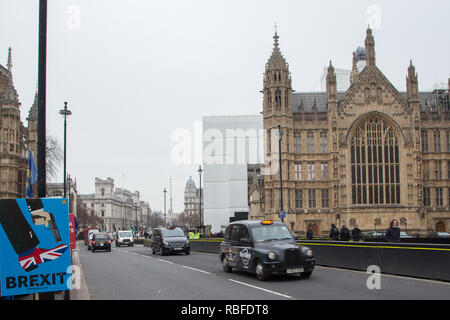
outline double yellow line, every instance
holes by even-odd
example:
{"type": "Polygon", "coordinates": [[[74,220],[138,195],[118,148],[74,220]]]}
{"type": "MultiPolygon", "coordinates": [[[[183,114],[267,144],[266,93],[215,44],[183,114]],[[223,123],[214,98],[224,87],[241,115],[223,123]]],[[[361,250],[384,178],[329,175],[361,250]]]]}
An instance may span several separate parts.
{"type": "MultiPolygon", "coordinates": [[[[418,250],[439,251],[450,251],[450,248],[437,248],[415,247],[411,247],[389,246],[372,246],[362,245],[340,244],[317,243],[303,242],[297,242],[298,244],[316,246],[327,246],[346,247],[369,248],[393,249],[418,250]]],[[[218,238],[214,239],[192,239],[188,241],[195,242],[212,242],[214,243],[221,242],[224,240],[221,238],[218,238]]]]}

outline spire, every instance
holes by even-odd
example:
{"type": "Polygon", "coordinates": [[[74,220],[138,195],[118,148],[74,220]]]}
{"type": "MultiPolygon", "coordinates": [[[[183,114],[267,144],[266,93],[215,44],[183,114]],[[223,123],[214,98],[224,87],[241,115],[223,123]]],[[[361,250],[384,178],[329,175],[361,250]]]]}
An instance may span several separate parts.
{"type": "Polygon", "coordinates": [[[372,31],[369,26],[366,33],[365,45],[365,49],[367,65],[371,66],[375,66],[375,43],[372,31]]]}
{"type": "Polygon", "coordinates": [[[407,97],[408,101],[417,101],[418,99],[418,80],[417,73],[416,73],[414,65],[412,64],[412,60],[410,60],[410,64],[408,68],[408,74],[406,78],[407,92],[407,97]]]}
{"type": "Polygon", "coordinates": [[[356,55],[354,51],[353,53],[352,66],[352,70],[350,76],[350,83],[352,84],[356,79],[359,73],[358,74],[357,64],[356,55]]]}
{"type": "Polygon", "coordinates": [[[12,73],[12,56],[11,52],[12,50],[10,46],[8,49],[8,53],[7,68],[10,73],[12,73]]]}
{"type": "Polygon", "coordinates": [[[281,53],[280,49],[279,48],[279,43],[278,41],[279,37],[277,31],[277,26],[275,23],[275,33],[273,37],[274,41],[274,48],[273,48],[271,56],[268,61],[266,68],[273,69],[288,69],[288,66],[285,59],[281,53]]]}
{"type": "Polygon", "coordinates": [[[278,47],[279,46],[278,41],[279,37],[277,33],[277,25],[276,22],[274,26],[275,30],[275,33],[273,37],[274,41],[274,47],[278,47]]]}
{"type": "Polygon", "coordinates": [[[329,64],[326,80],[327,98],[328,102],[332,102],[336,100],[337,98],[337,88],[336,77],[332,63],[332,61],[330,61],[330,66],[329,64]]]}
{"type": "Polygon", "coordinates": [[[13,83],[12,66],[12,60],[11,47],[9,47],[8,52],[7,69],[8,67],[9,74],[7,82],[3,92],[0,97],[0,101],[11,103],[18,105],[20,104],[18,99],[18,95],[13,83]]]}

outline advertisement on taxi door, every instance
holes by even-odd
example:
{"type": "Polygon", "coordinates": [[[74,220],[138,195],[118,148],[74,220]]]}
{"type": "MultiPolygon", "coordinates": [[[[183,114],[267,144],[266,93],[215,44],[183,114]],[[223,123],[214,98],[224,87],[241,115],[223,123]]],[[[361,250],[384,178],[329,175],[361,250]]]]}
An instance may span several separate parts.
{"type": "Polygon", "coordinates": [[[72,285],[71,276],[71,268],[68,206],[67,199],[0,199],[0,295],[5,296],[57,291],[70,290],[72,285]]]}

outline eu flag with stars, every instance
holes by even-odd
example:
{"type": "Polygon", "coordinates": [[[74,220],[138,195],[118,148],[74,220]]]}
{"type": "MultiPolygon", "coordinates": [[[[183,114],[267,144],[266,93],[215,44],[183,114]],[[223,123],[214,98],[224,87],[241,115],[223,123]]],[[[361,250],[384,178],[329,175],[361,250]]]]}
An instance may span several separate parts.
{"type": "Polygon", "coordinates": [[[37,181],[37,169],[31,150],[29,150],[28,163],[27,175],[26,196],[28,198],[33,198],[34,196],[33,190],[33,186],[37,181]]]}

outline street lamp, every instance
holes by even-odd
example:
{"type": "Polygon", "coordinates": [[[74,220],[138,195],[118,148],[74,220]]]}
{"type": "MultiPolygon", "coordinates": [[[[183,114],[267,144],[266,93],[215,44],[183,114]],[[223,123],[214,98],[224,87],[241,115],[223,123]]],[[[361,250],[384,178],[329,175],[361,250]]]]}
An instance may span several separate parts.
{"type": "Polygon", "coordinates": [[[167,224],[166,209],[166,195],[167,191],[165,187],[163,191],[164,195],[164,221],[165,219],[164,223],[167,228],[167,224]]]}
{"type": "MultiPolygon", "coordinates": [[[[283,211],[283,192],[282,173],[282,169],[281,150],[281,145],[283,132],[280,125],[278,125],[278,134],[279,154],[279,170],[280,190],[280,211],[281,215],[283,211]]],[[[285,215],[282,215],[281,218],[282,222],[284,222],[284,218],[282,217],[285,215]]]]}
{"type": "Polygon", "coordinates": [[[201,165],[199,165],[198,174],[199,172],[199,187],[200,191],[199,198],[199,212],[200,228],[202,225],[202,194],[201,179],[201,175],[203,171],[201,167],[201,165]]]}
{"type": "Polygon", "coordinates": [[[63,190],[64,198],[66,198],[66,178],[67,180],[66,173],[66,139],[67,125],[66,118],[72,114],[70,110],[67,109],[67,102],[64,102],[64,109],[60,110],[59,112],[64,118],[64,174],[64,181],[63,185],[64,191],[63,190]]]}

